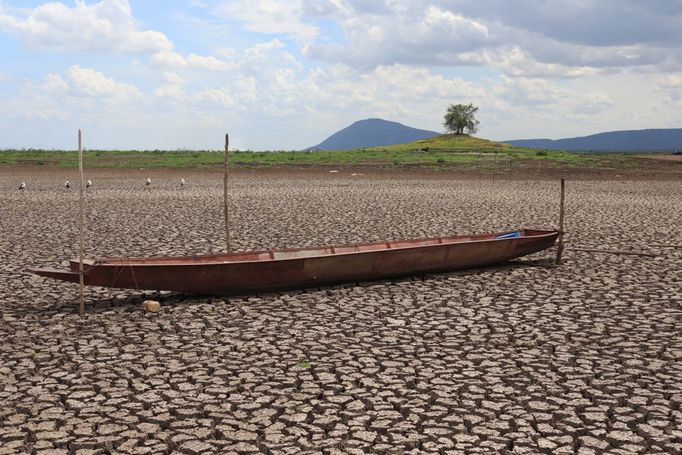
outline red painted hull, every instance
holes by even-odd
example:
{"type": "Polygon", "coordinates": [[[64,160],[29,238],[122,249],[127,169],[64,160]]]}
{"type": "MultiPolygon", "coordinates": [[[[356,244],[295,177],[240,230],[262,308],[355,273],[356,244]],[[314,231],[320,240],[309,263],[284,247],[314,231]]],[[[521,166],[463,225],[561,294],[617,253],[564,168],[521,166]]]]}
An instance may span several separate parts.
{"type": "MultiPolygon", "coordinates": [[[[554,246],[558,231],[520,230],[518,238],[496,238],[499,233],[429,239],[407,240],[345,246],[257,251],[227,254],[181,257],[113,258],[85,262],[84,281],[86,285],[144,290],[163,290],[216,295],[230,295],[318,286],[337,283],[381,279],[486,266],[537,252],[554,246]]],[[[78,261],[72,259],[69,270],[47,269],[29,269],[33,274],[65,281],[79,282],[78,261]]]]}

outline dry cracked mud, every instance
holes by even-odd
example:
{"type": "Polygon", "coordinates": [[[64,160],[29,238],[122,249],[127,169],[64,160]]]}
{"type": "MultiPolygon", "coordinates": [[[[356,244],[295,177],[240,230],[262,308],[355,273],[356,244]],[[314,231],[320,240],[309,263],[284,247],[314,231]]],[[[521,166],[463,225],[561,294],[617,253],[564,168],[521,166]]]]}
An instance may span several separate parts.
{"type": "MultiPolygon", "coordinates": [[[[567,185],[567,249],[563,266],[552,266],[553,250],[491,268],[271,294],[225,298],[93,288],[86,291],[87,318],[78,317],[78,286],[30,276],[25,266],[56,265],[78,253],[78,193],[62,189],[64,179],[77,180],[72,171],[0,170],[0,454],[155,454],[264,453],[279,454],[406,453],[473,454],[682,454],[682,213],[681,181],[569,181],[567,185]],[[577,251],[571,247],[650,252],[654,257],[577,251]],[[150,295],[162,301],[160,313],[144,313],[139,303],[150,295]],[[29,185],[23,193],[14,187],[22,179],[29,185]]],[[[519,227],[557,227],[558,182],[461,180],[445,175],[307,172],[240,170],[231,176],[230,205],[233,249],[319,245],[502,230],[519,227]]],[[[88,257],[202,253],[223,249],[221,176],[213,172],[92,171],[86,206],[86,251],[88,257]],[[152,188],[144,189],[144,176],[152,175],[152,188]],[[180,176],[189,183],[180,190],[180,176]]]]}

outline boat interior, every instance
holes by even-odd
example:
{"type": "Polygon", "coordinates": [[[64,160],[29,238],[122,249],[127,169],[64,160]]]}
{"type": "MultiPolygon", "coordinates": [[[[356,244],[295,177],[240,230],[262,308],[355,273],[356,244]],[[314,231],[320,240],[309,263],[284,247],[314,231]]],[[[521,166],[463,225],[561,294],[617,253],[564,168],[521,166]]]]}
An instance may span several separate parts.
{"type": "MultiPolygon", "coordinates": [[[[423,247],[479,241],[505,241],[525,237],[550,235],[557,231],[521,229],[505,232],[419,239],[396,240],[349,245],[306,248],[272,249],[254,251],[191,256],[163,257],[104,258],[96,261],[86,261],[85,265],[86,269],[96,265],[151,265],[155,264],[162,265],[205,263],[249,262],[257,261],[280,260],[331,255],[392,249],[423,247]]],[[[78,260],[71,260],[72,268],[77,264],[78,260]]]]}

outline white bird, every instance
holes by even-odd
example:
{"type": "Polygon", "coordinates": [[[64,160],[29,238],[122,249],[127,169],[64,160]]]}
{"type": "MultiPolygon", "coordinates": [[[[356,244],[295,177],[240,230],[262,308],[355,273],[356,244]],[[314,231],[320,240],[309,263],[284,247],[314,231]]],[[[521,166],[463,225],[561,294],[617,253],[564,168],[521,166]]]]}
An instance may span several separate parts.
{"type": "Polygon", "coordinates": [[[147,188],[150,184],[151,186],[151,179],[147,177],[145,180],[145,185],[147,188]]]}
{"type": "Polygon", "coordinates": [[[18,189],[21,190],[25,190],[27,186],[25,182],[22,181],[19,186],[18,189]]]}
{"type": "Polygon", "coordinates": [[[69,181],[67,179],[64,184],[65,189],[67,189],[67,190],[71,188],[71,185],[69,181]]]}
{"type": "Polygon", "coordinates": [[[86,188],[90,188],[92,186],[92,182],[89,178],[86,182],[86,188]]]}
{"type": "Polygon", "coordinates": [[[183,187],[184,187],[185,183],[185,179],[183,177],[180,182],[180,186],[183,187]]]}

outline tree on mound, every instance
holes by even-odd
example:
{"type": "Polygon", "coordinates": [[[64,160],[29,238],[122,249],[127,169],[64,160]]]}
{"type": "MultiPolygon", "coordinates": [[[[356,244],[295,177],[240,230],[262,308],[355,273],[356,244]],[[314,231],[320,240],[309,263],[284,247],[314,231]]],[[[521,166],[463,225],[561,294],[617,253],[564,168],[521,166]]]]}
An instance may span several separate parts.
{"type": "Polygon", "coordinates": [[[445,115],[443,124],[447,132],[457,134],[464,134],[465,131],[470,134],[477,133],[479,122],[475,117],[478,107],[474,106],[472,102],[467,105],[461,104],[452,104],[449,106],[445,115]]]}

